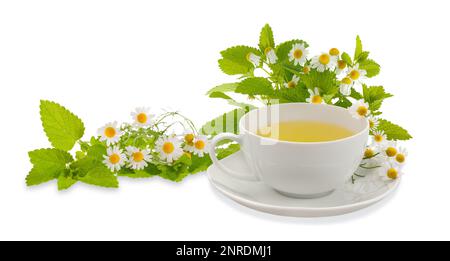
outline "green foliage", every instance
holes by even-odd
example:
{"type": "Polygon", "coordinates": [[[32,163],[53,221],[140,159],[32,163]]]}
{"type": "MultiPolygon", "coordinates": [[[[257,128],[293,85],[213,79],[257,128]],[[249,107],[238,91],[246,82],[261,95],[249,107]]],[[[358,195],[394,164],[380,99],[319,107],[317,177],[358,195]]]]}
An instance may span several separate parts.
{"type": "Polygon", "coordinates": [[[343,52],[341,56],[341,59],[349,66],[351,66],[353,63],[351,58],[348,53],[344,52],[343,52]]]}
{"type": "Polygon", "coordinates": [[[252,95],[264,95],[269,96],[273,94],[274,90],[272,86],[272,84],[268,79],[261,77],[255,77],[251,78],[248,78],[239,83],[235,91],[238,93],[252,95]]]}
{"type": "Polygon", "coordinates": [[[367,60],[362,61],[359,63],[359,67],[360,69],[364,69],[367,73],[366,76],[370,78],[375,76],[379,74],[380,70],[380,65],[374,61],[370,59],[365,59],[367,60]]]}
{"type": "Polygon", "coordinates": [[[55,148],[67,151],[71,150],[76,142],[78,140],[83,136],[85,128],[83,122],[79,118],[62,106],[56,103],[49,101],[42,100],[40,106],[40,113],[43,127],[46,134],[50,142],[55,148]]]}
{"type": "Polygon", "coordinates": [[[119,185],[117,178],[111,171],[104,166],[100,165],[90,170],[89,170],[85,176],[81,177],[79,177],[79,180],[84,183],[99,186],[110,188],[117,188],[119,185]]]}
{"type": "Polygon", "coordinates": [[[408,131],[401,127],[387,120],[383,119],[379,119],[379,122],[378,129],[384,131],[384,132],[389,140],[407,140],[412,138],[412,137],[408,132],[408,131]]]}
{"type": "Polygon", "coordinates": [[[28,152],[30,160],[33,165],[32,169],[26,178],[26,182],[28,186],[37,185],[51,180],[56,178],[67,170],[66,165],[74,160],[73,159],[72,156],[68,153],[62,150],[54,148],[56,149],[41,149],[28,152]]]}
{"type": "Polygon", "coordinates": [[[356,40],[356,45],[354,55],[354,60],[357,60],[362,52],[363,48],[362,50],[362,43],[360,38],[359,35],[357,35],[356,40]]]}
{"type": "Polygon", "coordinates": [[[260,55],[259,50],[255,48],[244,46],[236,46],[227,49],[221,52],[222,57],[219,61],[219,66],[223,72],[229,75],[244,74],[252,74],[254,69],[254,65],[249,61],[247,60],[247,56],[249,53],[253,53],[256,55],[260,55]]]}
{"type": "Polygon", "coordinates": [[[379,110],[384,99],[394,96],[392,94],[388,93],[386,93],[383,86],[372,86],[368,87],[365,85],[363,85],[363,98],[369,105],[369,109],[373,112],[375,112],[379,110]]]}
{"type": "Polygon", "coordinates": [[[259,47],[262,53],[263,52],[264,52],[266,48],[271,47],[269,48],[274,48],[275,46],[275,44],[273,34],[271,27],[267,24],[262,28],[260,35],[259,42],[259,47]]]}

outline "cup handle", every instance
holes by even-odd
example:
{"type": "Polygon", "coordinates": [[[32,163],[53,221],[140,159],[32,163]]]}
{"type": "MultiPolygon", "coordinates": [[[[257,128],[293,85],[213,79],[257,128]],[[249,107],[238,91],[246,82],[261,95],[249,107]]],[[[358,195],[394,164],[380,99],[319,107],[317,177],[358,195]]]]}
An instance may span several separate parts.
{"type": "Polygon", "coordinates": [[[237,172],[230,169],[221,163],[218,159],[216,155],[216,147],[217,143],[223,140],[228,139],[238,142],[242,147],[242,135],[237,135],[230,133],[222,133],[217,135],[212,139],[210,147],[210,156],[212,160],[213,163],[221,170],[228,175],[233,177],[234,178],[242,180],[251,181],[259,181],[259,178],[257,176],[247,177],[241,175],[237,172]]]}

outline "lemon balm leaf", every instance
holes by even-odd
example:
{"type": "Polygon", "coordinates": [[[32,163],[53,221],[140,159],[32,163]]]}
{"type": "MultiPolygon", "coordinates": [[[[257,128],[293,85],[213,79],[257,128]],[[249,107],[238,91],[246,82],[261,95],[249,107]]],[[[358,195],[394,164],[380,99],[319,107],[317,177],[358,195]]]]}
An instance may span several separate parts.
{"type": "Polygon", "coordinates": [[[63,190],[67,190],[69,188],[77,182],[77,180],[72,178],[71,176],[60,175],[58,178],[57,183],[58,189],[59,191],[63,190]]]}
{"type": "Polygon", "coordinates": [[[221,52],[222,57],[219,61],[219,66],[223,72],[230,75],[243,74],[252,74],[254,69],[254,65],[247,59],[248,53],[252,53],[256,55],[261,55],[260,51],[256,48],[245,46],[235,46],[225,50],[221,52]]]}
{"type": "Polygon", "coordinates": [[[380,65],[373,60],[371,59],[367,59],[365,60],[360,62],[359,64],[359,68],[365,70],[367,74],[365,75],[369,78],[373,77],[379,74],[380,70],[380,65]]]}
{"type": "Polygon", "coordinates": [[[238,85],[238,83],[224,83],[226,84],[222,84],[211,89],[205,94],[208,95],[208,96],[215,92],[224,92],[222,93],[229,92],[234,92],[236,88],[238,85]]]}
{"type": "Polygon", "coordinates": [[[239,84],[236,89],[235,92],[243,94],[252,95],[272,95],[274,92],[274,88],[273,90],[272,84],[269,80],[263,77],[251,77],[253,78],[248,78],[239,83],[239,84]]]}
{"type": "Polygon", "coordinates": [[[384,131],[384,132],[389,140],[407,140],[412,138],[412,137],[408,132],[408,131],[401,127],[387,120],[383,119],[379,119],[379,124],[377,128],[380,130],[384,131]]]}
{"type": "Polygon", "coordinates": [[[42,100],[40,106],[40,113],[43,127],[46,134],[50,142],[55,148],[67,151],[71,150],[76,142],[83,136],[85,128],[83,122],[78,117],[62,106],[56,103],[49,101],[42,100]]]}
{"type": "Polygon", "coordinates": [[[352,64],[352,60],[349,54],[345,52],[343,52],[341,56],[341,59],[349,66],[353,65],[352,64]]]}
{"type": "Polygon", "coordinates": [[[99,166],[94,168],[87,172],[87,174],[83,177],[81,177],[78,179],[82,182],[87,184],[99,186],[111,188],[117,188],[119,185],[117,178],[112,172],[105,167],[103,166],[99,166]]]}
{"type": "Polygon", "coordinates": [[[37,185],[51,180],[56,178],[63,173],[66,169],[67,164],[73,161],[72,156],[68,153],[64,151],[57,149],[41,149],[37,150],[31,151],[30,150],[29,155],[30,160],[33,165],[32,169],[26,178],[26,183],[28,186],[37,185]]]}
{"type": "Polygon", "coordinates": [[[357,60],[358,58],[362,52],[362,43],[360,38],[359,35],[357,35],[356,40],[356,44],[354,56],[354,60],[357,60]]]}
{"type": "Polygon", "coordinates": [[[269,24],[266,24],[262,29],[260,35],[259,42],[259,46],[261,51],[264,52],[266,48],[271,48],[275,47],[274,37],[273,36],[273,32],[269,24]]]}

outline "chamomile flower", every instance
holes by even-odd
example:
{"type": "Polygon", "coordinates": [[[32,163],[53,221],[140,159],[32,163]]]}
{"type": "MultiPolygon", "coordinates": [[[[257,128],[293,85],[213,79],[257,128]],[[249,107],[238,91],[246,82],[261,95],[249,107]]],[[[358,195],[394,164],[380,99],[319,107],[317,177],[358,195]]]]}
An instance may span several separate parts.
{"type": "Polygon", "coordinates": [[[337,61],[337,56],[331,56],[330,54],[326,53],[322,53],[321,55],[313,57],[311,63],[311,67],[317,69],[317,71],[322,72],[328,69],[334,69],[336,65],[337,61]]]}
{"type": "Polygon", "coordinates": [[[208,140],[206,136],[200,136],[202,135],[195,137],[194,141],[192,142],[194,143],[193,150],[193,154],[194,154],[200,157],[203,157],[205,152],[208,150],[208,146],[209,144],[208,140]]]}
{"type": "Polygon", "coordinates": [[[143,150],[137,148],[132,146],[130,146],[126,148],[128,157],[128,166],[133,169],[138,170],[144,169],[148,164],[148,163],[151,159],[151,156],[149,151],[145,149],[143,150]]]}
{"type": "Polygon", "coordinates": [[[332,56],[337,56],[341,53],[340,52],[337,48],[332,48],[329,50],[329,54],[332,56]]]}
{"type": "Polygon", "coordinates": [[[340,82],[340,93],[343,95],[347,96],[351,94],[351,89],[353,85],[353,81],[348,77],[344,77],[340,82]]]}
{"type": "Polygon", "coordinates": [[[266,56],[267,60],[269,64],[273,64],[277,62],[278,58],[273,48],[269,47],[267,47],[264,52],[266,56]]]}
{"type": "Polygon", "coordinates": [[[338,60],[337,62],[336,69],[336,74],[338,75],[343,72],[346,71],[347,67],[347,66],[346,62],[342,60],[338,60]]]}
{"type": "Polygon", "coordinates": [[[402,175],[403,174],[400,167],[397,165],[390,162],[385,162],[381,168],[379,174],[382,179],[382,180],[391,182],[400,178],[402,175]]]}
{"type": "Polygon", "coordinates": [[[120,140],[120,138],[123,133],[117,126],[117,122],[113,122],[107,124],[98,130],[98,134],[100,137],[100,141],[106,141],[107,145],[109,146],[116,143],[120,140]]]}
{"type": "Polygon", "coordinates": [[[152,124],[152,119],[154,116],[153,114],[149,114],[149,108],[139,107],[140,108],[136,108],[134,112],[131,113],[131,115],[134,121],[134,125],[140,127],[144,127],[148,126],[152,124]]]}
{"type": "Polygon", "coordinates": [[[379,152],[378,148],[373,146],[367,146],[364,150],[363,158],[366,159],[368,159],[373,158],[377,156],[379,152]]]}
{"type": "Polygon", "coordinates": [[[183,136],[184,146],[184,150],[189,152],[193,152],[194,150],[194,143],[195,135],[193,131],[185,131],[183,136]]]}
{"type": "Polygon", "coordinates": [[[373,167],[379,166],[380,164],[380,155],[379,150],[377,147],[373,146],[368,146],[364,149],[363,158],[361,162],[364,167],[364,168],[361,169],[368,168],[370,168],[368,170],[373,167]]]}
{"type": "Polygon", "coordinates": [[[403,166],[405,164],[408,153],[406,149],[402,147],[399,147],[398,150],[397,154],[394,159],[394,162],[400,166],[403,166]]]}
{"type": "Polygon", "coordinates": [[[297,86],[299,79],[299,77],[295,75],[292,78],[292,80],[286,83],[284,83],[284,86],[287,88],[293,88],[297,86]]]}
{"type": "Polygon", "coordinates": [[[180,142],[176,137],[172,136],[165,136],[160,138],[159,138],[157,142],[156,143],[157,147],[156,149],[161,159],[166,161],[169,163],[171,163],[176,160],[182,156],[184,152],[180,146],[180,142]]]}
{"type": "Polygon", "coordinates": [[[387,138],[384,132],[382,131],[374,131],[372,137],[372,145],[376,146],[380,148],[384,147],[384,145],[387,141],[387,138]]]}
{"type": "Polygon", "coordinates": [[[251,52],[247,54],[246,59],[250,62],[255,66],[259,66],[261,62],[261,57],[257,55],[255,55],[255,54],[251,52]]]}
{"type": "Polygon", "coordinates": [[[397,145],[395,141],[388,141],[384,143],[381,151],[383,156],[384,156],[391,159],[395,157],[396,156],[398,152],[397,147],[397,145]]]}
{"type": "Polygon", "coordinates": [[[361,69],[359,69],[359,65],[357,63],[357,65],[348,69],[348,77],[350,77],[353,81],[360,82],[366,79],[367,78],[366,76],[367,72],[365,70],[361,69]]]}
{"type": "Polygon", "coordinates": [[[371,116],[368,117],[369,124],[369,128],[373,131],[375,131],[377,128],[379,124],[379,122],[378,118],[371,116]]]}
{"type": "Polygon", "coordinates": [[[125,164],[125,160],[126,158],[122,151],[121,151],[119,147],[109,147],[107,150],[107,155],[102,156],[104,157],[103,163],[113,172],[119,171],[124,164],[125,164]]]}
{"type": "Polygon", "coordinates": [[[303,66],[306,61],[306,60],[308,53],[308,49],[307,51],[303,43],[297,43],[295,44],[294,44],[289,54],[289,61],[294,62],[294,65],[299,65],[303,66]]]}
{"type": "Polygon", "coordinates": [[[368,104],[362,100],[358,100],[354,102],[353,102],[352,106],[349,109],[350,112],[353,117],[359,119],[367,117],[369,114],[370,113],[368,104]]]}
{"type": "Polygon", "coordinates": [[[303,73],[305,74],[309,74],[310,70],[311,70],[310,67],[305,65],[302,70],[303,73]]]}
{"type": "Polygon", "coordinates": [[[315,90],[313,91],[309,89],[308,90],[310,97],[305,100],[308,102],[314,104],[319,104],[323,103],[323,99],[320,95],[319,89],[317,87],[313,89],[315,90]]]}

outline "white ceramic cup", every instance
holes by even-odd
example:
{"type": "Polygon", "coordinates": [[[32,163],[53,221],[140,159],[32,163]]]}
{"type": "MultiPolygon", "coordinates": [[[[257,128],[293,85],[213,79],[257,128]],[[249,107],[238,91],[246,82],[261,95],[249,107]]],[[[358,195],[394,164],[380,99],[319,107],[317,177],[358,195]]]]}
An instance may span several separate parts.
{"type": "Polygon", "coordinates": [[[282,194],[290,197],[305,198],[314,198],[327,195],[347,181],[356,170],[362,158],[364,149],[368,140],[369,126],[367,119],[354,119],[346,108],[323,104],[293,103],[288,103],[269,106],[253,110],[243,116],[239,123],[239,135],[228,133],[221,133],[213,138],[210,148],[210,155],[214,164],[225,173],[239,179],[254,181],[261,181],[282,194]],[[322,142],[288,142],[260,136],[256,134],[259,129],[278,122],[293,121],[302,121],[304,120],[335,124],[346,128],[353,132],[353,136],[337,140],[322,142]],[[247,163],[252,171],[252,176],[245,177],[223,165],[216,157],[216,146],[218,142],[229,138],[239,143],[247,163]]]}

